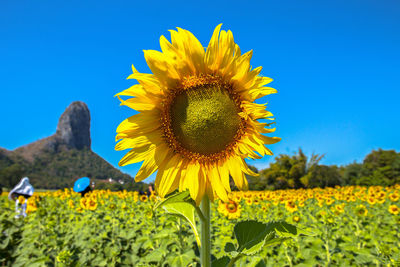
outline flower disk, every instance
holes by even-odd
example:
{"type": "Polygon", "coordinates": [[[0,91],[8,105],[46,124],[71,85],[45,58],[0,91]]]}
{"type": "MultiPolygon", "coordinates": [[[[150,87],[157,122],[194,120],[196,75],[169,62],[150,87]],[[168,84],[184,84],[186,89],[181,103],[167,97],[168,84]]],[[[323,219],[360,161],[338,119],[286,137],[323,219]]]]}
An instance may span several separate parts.
{"type": "Polygon", "coordinates": [[[227,92],[213,87],[207,87],[186,91],[176,97],[174,102],[171,107],[171,122],[173,131],[179,143],[188,150],[206,155],[222,151],[228,144],[232,143],[237,132],[241,121],[238,115],[238,108],[227,92]]]}
{"type": "Polygon", "coordinates": [[[271,112],[265,110],[265,105],[254,103],[256,99],[277,92],[272,88],[264,86],[273,80],[259,75],[261,67],[250,69],[251,51],[242,55],[238,45],[233,40],[232,32],[220,31],[221,25],[217,25],[206,51],[198,40],[188,31],[178,28],[178,31],[171,31],[171,43],[162,35],[160,39],[161,52],[150,50],[144,51],[146,61],[153,74],[141,74],[132,66],[133,73],[127,79],[136,79],[139,83],[117,94],[122,104],[140,112],[125,120],[118,126],[116,140],[120,140],[116,146],[116,150],[132,149],[120,160],[120,166],[144,161],[135,178],[136,181],[141,181],[158,170],[155,182],[155,189],[161,197],[177,189],[181,191],[188,189],[192,198],[199,204],[205,194],[212,200],[219,198],[227,203],[230,190],[230,176],[239,189],[247,189],[245,174],[256,176],[248,167],[243,158],[257,159],[273,153],[264,145],[278,142],[280,138],[262,135],[273,132],[272,123],[259,122],[260,119],[273,120],[271,112]],[[130,96],[125,101],[119,96],[130,96]]]}

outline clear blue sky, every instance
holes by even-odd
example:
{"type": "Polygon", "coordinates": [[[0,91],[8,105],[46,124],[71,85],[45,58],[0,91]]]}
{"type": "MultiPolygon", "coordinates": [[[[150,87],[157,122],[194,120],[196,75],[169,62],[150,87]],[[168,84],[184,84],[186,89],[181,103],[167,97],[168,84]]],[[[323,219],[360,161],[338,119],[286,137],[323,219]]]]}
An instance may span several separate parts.
{"type": "MultiPolygon", "coordinates": [[[[92,149],[116,167],[124,152],[114,151],[116,126],[124,119],[134,113],[128,107],[120,107],[114,94],[132,85],[126,78],[130,74],[133,63],[139,71],[149,72],[143,56],[143,49],[159,49],[159,36],[164,35],[169,39],[169,29],[180,27],[190,30],[206,47],[216,24],[222,23],[225,30],[232,30],[236,41],[244,52],[253,49],[252,66],[263,66],[262,75],[272,77],[274,81],[271,86],[278,89],[278,93],[266,99],[269,103],[268,109],[278,118],[276,136],[282,137],[282,142],[269,147],[276,153],[292,153],[300,147],[308,154],[327,154],[321,163],[340,165],[362,160],[371,150],[379,148],[400,150],[400,112],[398,106],[400,99],[400,1],[343,0],[329,1],[257,1],[246,3],[242,1],[98,1],[30,1],[1,0],[0,7],[0,146],[11,150],[54,133],[60,115],[72,101],[81,100],[88,104],[91,114],[91,127],[92,149]]],[[[248,162],[260,168],[272,161],[273,156],[248,162]]],[[[141,164],[136,164],[119,169],[134,176],[141,164]]]]}

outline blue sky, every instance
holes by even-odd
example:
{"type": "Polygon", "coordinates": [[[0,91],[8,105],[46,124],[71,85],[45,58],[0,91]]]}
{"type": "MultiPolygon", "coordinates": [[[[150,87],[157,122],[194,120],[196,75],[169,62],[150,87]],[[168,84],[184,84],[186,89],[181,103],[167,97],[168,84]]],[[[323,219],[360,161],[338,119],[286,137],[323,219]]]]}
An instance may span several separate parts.
{"type": "MultiPolygon", "coordinates": [[[[159,49],[159,36],[164,35],[169,39],[169,30],[178,27],[190,30],[206,47],[216,25],[223,22],[223,29],[232,31],[242,51],[253,49],[252,66],[263,66],[262,75],[274,78],[272,85],[279,93],[262,100],[268,101],[268,108],[276,117],[277,127],[276,136],[282,137],[282,141],[269,147],[277,154],[295,152],[300,146],[307,153],[325,154],[322,164],[346,164],[355,160],[360,161],[373,149],[399,149],[400,113],[398,109],[400,81],[400,1],[256,1],[248,3],[241,1],[152,1],[28,1],[1,0],[0,5],[0,146],[10,150],[55,133],[59,116],[72,101],[79,100],[86,102],[91,112],[91,127],[92,149],[116,167],[124,152],[114,151],[115,129],[122,120],[134,113],[128,107],[120,107],[114,94],[132,85],[132,81],[124,79],[130,74],[133,63],[139,71],[149,72],[142,51],[148,49],[159,49]]],[[[266,167],[273,157],[248,162],[260,168],[266,167]]],[[[119,168],[133,176],[140,164],[119,168]]]]}

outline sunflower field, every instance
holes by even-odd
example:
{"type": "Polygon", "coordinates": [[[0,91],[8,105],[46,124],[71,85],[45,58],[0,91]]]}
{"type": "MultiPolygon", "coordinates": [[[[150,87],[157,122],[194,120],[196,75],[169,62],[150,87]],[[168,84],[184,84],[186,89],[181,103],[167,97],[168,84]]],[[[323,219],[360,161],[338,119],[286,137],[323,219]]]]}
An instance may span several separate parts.
{"type": "MultiPolygon", "coordinates": [[[[199,252],[193,232],[188,223],[182,219],[167,214],[161,209],[153,210],[154,205],[160,200],[154,195],[140,195],[136,192],[115,192],[96,190],[82,197],[68,189],[62,191],[35,193],[28,201],[26,218],[14,219],[14,203],[8,200],[5,192],[0,199],[0,266],[194,266],[199,265],[199,252]]],[[[212,202],[212,256],[218,258],[224,255],[224,244],[235,241],[232,231],[235,222],[255,219],[264,222],[279,220],[295,225],[305,233],[290,239],[279,245],[266,247],[257,255],[238,260],[235,266],[257,266],[261,259],[269,266],[400,266],[400,184],[392,187],[376,186],[372,187],[350,186],[344,187],[270,191],[231,192],[229,196],[229,202],[212,202]]]]}

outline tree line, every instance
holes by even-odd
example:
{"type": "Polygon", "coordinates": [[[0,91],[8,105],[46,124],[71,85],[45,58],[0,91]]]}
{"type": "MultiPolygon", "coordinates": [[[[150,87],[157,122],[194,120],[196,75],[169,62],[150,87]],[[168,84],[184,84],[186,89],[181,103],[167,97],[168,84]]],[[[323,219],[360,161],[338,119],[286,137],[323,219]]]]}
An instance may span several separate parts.
{"type": "MultiPolygon", "coordinates": [[[[297,188],[332,187],[338,185],[378,185],[387,186],[400,183],[400,154],[393,150],[374,150],[366,156],[362,163],[354,162],[344,166],[328,165],[319,164],[324,155],[313,154],[309,157],[300,149],[292,155],[281,154],[277,156],[267,169],[257,170],[254,166],[249,166],[253,171],[259,173],[258,177],[247,176],[250,190],[267,190],[297,188]]],[[[0,152],[0,186],[11,188],[15,186],[23,176],[29,176],[32,183],[36,188],[55,189],[61,189],[67,187],[72,187],[76,178],[86,176],[98,182],[96,188],[100,189],[123,190],[145,190],[149,185],[145,183],[135,183],[132,177],[119,171],[106,162],[98,155],[89,150],[71,150],[58,153],[43,153],[31,163],[24,161],[22,157],[15,155],[11,158],[0,152]],[[109,177],[123,181],[123,184],[105,182],[109,177]]],[[[231,180],[231,188],[236,188],[231,180]]]]}
{"type": "Polygon", "coordinates": [[[363,185],[367,186],[376,185],[388,186],[396,184],[400,184],[400,154],[393,150],[381,150],[383,149],[374,150],[366,156],[362,163],[354,162],[344,166],[318,164],[324,156],[322,155],[314,154],[307,158],[303,151],[300,149],[292,155],[288,155],[282,154],[277,156],[274,161],[268,168],[258,171],[254,166],[250,167],[260,175],[256,177],[247,176],[250,190],[271,190],[275,189],[327,187],[350,185],[363,185]]]}

